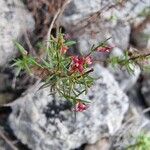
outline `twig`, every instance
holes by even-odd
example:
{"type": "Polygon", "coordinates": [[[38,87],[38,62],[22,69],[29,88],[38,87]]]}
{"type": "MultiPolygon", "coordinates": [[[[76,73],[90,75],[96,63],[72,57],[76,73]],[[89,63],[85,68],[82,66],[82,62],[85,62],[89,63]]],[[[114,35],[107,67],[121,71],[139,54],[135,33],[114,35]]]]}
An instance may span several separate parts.
{"type": "Polygon", "coordinates": [[[53,29],[54,24],[58,17],[62,16],[61,15],[64,11],[66,7],[71,1],[72,0],[66,0],[66,1],[61,8],[59,8],[52,21],[49,28],[47,35],[47,50],[50,46],[50,42],[49,41],[51,33],[52,27],[53,29]]]}
{"type": "Polygon", "coordinates": [[[76,78],[79,78],[86,75],[87,74],[88,74],[94,71],[93,67],[92,69],[91,69],[87,71],[81,75],[76,78]]]}
{"type": "Polygon", "coordinates": [[[150,53],[146,53],[148,54],[143,54],[133,57],[129,58],[129,60],[135,60],[142,57],[146,58],[146,57],[150,56],[150,53]]]}
{"type": "Polygon", "coordinates": [[[144,114],[148,112],[150,112],[150,107],[149,107],[145,109],[144,109],[142,113],[144,114]]]}
{"type": "Polygon", "coordinates": [[[35,52],[35,51],[29,39],[27,32],[25,30],[24,35],[25,39],[28,46],[29,50],[30,51],[32,55],[36,55],[35,52]]]}
{"type": "Polygon", "coordinates": [[[12,150],[18,150],[18,148],[14,146],[14,144],[6,137],[2,131],[0,131],[0,137],[10,146],[12,150]]]}
{"type": "Polygon", "coordinates": [[[72,0],[66,0],[61,8],[58,18],[56,24],[57,30],[57,34],[59,31],[59,26],[60,18],[62,15],[67,6],[72,0]]]}
{"type": "Polygon", "coordinates": [[[50,25],[47,35],[47,50],[50,46],[50,42],[49,41],[51,33],[51,31],[56,20],[60,12],[60,10],[59,8],[53,19],[50,25]]]}

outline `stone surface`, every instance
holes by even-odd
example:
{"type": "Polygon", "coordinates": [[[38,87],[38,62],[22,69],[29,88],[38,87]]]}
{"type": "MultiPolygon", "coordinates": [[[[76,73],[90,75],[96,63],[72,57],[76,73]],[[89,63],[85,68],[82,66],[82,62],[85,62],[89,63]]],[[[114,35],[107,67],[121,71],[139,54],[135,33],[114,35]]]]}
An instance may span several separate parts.
{"type": "Polygon", "coordinates": [[[80,21],[84,18],[92,14],[92,13],[96,13],[99,11],[101,11],[101,16],[106,19],[121,20],[130,20],[137,19],[138,15],[146,8],[149,6],[150,6],[149,1],[150,0],[142,0],[144,1],[137,0],[125,1],[107,0],[81,0],[83,1],[77,0],[73,0],[66,11],[65,16],[65,22],[71,24],[75,24],[80,21]]]}
{"type": "Polygon", "coordinates": [[[30,13],[26,10],[24,6],[21,2],[20,0],[1,0],[0,3],[0,25],[0,62],[0,66],[4,65],[4,64],[12,59],[12,57],[14,57],[17,52],[13,43],[13,39],[14,40],[20,41],[19,40],[23,34],[24,31],[29,30],[27,31],[32,31],[34,28],[34,21],[30,13]]]}
{"type": "Polygon", "coordinates": [[[22,142],[28,145],[31,149],[38,150],[68,150],[76,148],[86,143],[92,144],[99,140],[105,136],[112,135],[121,127],[121,123],[128,108],[128,99],[126,95],[121,90],[111,74],[107,70],[97,64],[94,67],[93,77],[99,78],[89,90],[86,96],[80,96],[85,99],[90,99],[92,103],[86,111],[82,113],[77,113],[76,120],[75,119],[74,114],[70,109],[70,105],[57,96],[48,96],[49,92],[48,88],[37,91],[39,86],[36,85],[30,88],[22,97],[15,101],[12,107],[13,110],[9,118],[9,123],[15,134],[22,142]]]}
{"type": "Polygon", "coordinates": [[[144,116],[144,111],[140,112],[138,112],[135,106],[131,105],[127,113],[126,118],[123,125],[122,126],[116,133],[114,137],[112,137],[112,144],[111,148],[114,149],[120,150],[127,149],[128,146],[136,144],[136,141],[139,136],[143,134],[148,135],[150,135],[150,120],[144,116]]]}
{"type": "Polygon", "coordinates": [[[112,68],[110,69],[113,74],[115,78],[118,82],[122,90],[127,91],[129,91],[136,83],[140,74],[140,70],[138,66],[133,66],[134,68],[133,73],[129,73],[126,69],[112,68]]]}
{"type": "Polygon", "coordinates": [[[111,143],[110,142],[108,138],[104,138],[102,139],[99,141],[98,141],[94,144],[87,145],[84,150],[110,150],[111,143]]]}
{"type": "MultiPolygon", "coordinates": [[[[137,0],[125,1],[107,0],[109,1],[101,0],[73,0],[68,7],[65,12],[63,18],[61,22],[68,32],[71,32],[71,36],[76,39],[77,39],[78,43],[78,48],[83,54],[87,53],[92,44],[98,43],[107,38],[112,37],[109,41],[110,44],[116,45],[116,47],[123,49],[121,50],[125,50],[128,48],[129,44],[130,32],[131,34],[130,28],[130,24],[128,23],[132,23],[136,22],[137,18],[139,18],[139,14],[146,8],[149,6],[149,0],[142,0],[144,1],[137,0]]],[[[105,55],[97,54],[95,54],[95,57],[100,59],[105,57],[105,55]]]]}
{"type": "MultiPolygon", "coordinates": [[[[68,24],[67,26],[67,30],[72,33],[71,34],[72,38],[76,39],[77,41],[79,52],[80,50],[82,54],[86,54],[88,53],[90,48],[93,44],[98,45],[98,43],[99,43],[109,38],[111,38],[106,42],[112,46],[118,47],[119,48],[123,50],[125,50],[127,49],[129,45],[130,31],[130,27],[129,23],[125,22],[119,21],[114,25],[111,21],[102,19],[100,18],[96,18],[96,21],[93,21],[84,27],[80,26],[81,25],[74,26],[75,29],[73,29],[73,26],[71,29],[68,28],[68,24]]],[[[99,53],[95,53],[94,55],[95,59],[100,60],[98,59],[104,58],[105,54],[99,53]]],[[[66,24],[65,22],[64,24],[66,24]]]]}
{"type": "MultiPolygon", "coordinates": [[[[125,50],[127,49],[129,42],[130,31],[130,27],[127,23],[125,24],[122,22],[117,23],[115,26],[112,26],[112,24],[108,22],[99,20],[99,22],[91,24],[87,29],[83,29],[86,31],[81,34],[82,35],[77,36],[78,47],[84,55],[88,53],[89,49],[93,44],[98,45],[98,43],[107,39],[111,37],[111,39],[107,41],[110,45],[114,46],[114,45],[119,48],[125,50]]],[[[100,53],[98,52],[94,54],[94,56],[96,59],[97,60],[104,58],[104,54],[105,55],[107,54],[100,53]]]]}

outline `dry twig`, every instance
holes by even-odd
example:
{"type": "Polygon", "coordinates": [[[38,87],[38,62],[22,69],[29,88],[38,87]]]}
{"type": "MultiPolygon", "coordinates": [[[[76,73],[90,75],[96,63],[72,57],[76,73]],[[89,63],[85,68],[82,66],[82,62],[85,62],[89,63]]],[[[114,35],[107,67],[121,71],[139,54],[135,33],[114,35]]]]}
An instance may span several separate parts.
{"type": "Polygon", "coordinates": [[[47,35],[47,50],[50,46],[50,45],[49,38],[50,40],[51,31],[57,18],[63,13],[66,7],[71,1],[72,0],[66,0],[62,7],[58,9],[58,10],[53,19],[50,25],[47,35]]]}
{"type": "Polygon", "coordinates": [[[27,32],[24,32],[25,41],[26,41],[28,47],[31,54],[35,56],[36,54],[34,49],[31,43],[27,32]]]}
{"type": "Polygon", "coordinates": [[[50,46],[50,42],[49,41],[51,33],[51,31],[58,16],[60,12],[60,10],[59,8],[53,19],[50,25],[47,35],[47,50],[50,46]]]}
{"type": "Polygon", "coordinates": [[[0,137],[9,145],[12,150],[18,150],[18,148],[14,146],[14,144],[6,137],[2,131],[0,131],[0,137]]]}

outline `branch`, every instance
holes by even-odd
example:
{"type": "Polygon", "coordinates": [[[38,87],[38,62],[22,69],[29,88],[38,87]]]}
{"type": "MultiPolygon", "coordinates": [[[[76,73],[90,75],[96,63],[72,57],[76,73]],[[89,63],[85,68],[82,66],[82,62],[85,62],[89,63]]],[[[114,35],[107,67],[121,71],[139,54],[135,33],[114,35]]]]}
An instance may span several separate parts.
{"type": "Polygon", "coordinates": [[[14,144],[6,137],[2,131],[0,131],[0,137],[10,146],[12,150],[18,150],[18,148],[14,146],[14,144]]]}
{"type": "Polygon", "coordinates": [[[50,46],[50,42],[49,41],[51,33],[51,31],[56,20],[60,12],[60,10],[59,8],[53,19],[50,25],[47,35],[47,50],[50,46]]]}
{"type": "Polygon", "coordinates": [[[64,11],[66,7],[71,1],[72,0],[66,0],[66,1],[61,8],[59,8],[52,21],[49,28],[47,35],[47,50],[50,46],[50,42],[49,41],[51,33],[52,27],[53,29],[54,24],[57,19],[64,11]]]}
{"type": "Polygon", "coordinates": [[[30,41],[27,31],[24,31],[24,34],[25,40],[28,46],[29,50],[34,57],[36,54],[34,49],[30,41]]]}
{"type": "Polygon", "coordinates": [[[135,60],[141,57],[147,58],[146,57],[150,56],[150,53],[146,53],[148,54],[143,54],[133,57],[129,58],[129,60],[135,60]]]}

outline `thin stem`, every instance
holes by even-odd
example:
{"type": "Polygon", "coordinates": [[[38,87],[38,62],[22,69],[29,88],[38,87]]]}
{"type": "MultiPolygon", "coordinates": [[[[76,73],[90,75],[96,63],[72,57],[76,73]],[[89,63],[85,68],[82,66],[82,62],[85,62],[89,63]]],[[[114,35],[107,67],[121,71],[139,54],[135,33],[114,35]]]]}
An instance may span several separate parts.
{"type": "Polygon", "coordinates": [[[150,53],[146,53],[148,54],[144,54],[136,56],[129,58],[129,62],[131,60],[135,60],[141,57],[147,58],[146,57],[150,56],[150,53]]]}
{"type": "Polygon", "coordinates": [[[78,78],[82,77],[88,74],[89,74],[89,73],[94,71],[93,67],[92,69],[91,69],[87,71],[81,75],[76,78],[78,78]]]}
{"type": "Polygon", "coordinates": [[[0,137],[9,145],[12,150],[18,150],[18,148],[14,146],[14,144],[6,137],[2,131],[0,131],[0,137]]]}
{"type": "Polygon", "coordinates": [[[60,13],[60,8],[55,15],[52,21],[47,34],[47,50],[50,46],[50,41],[49,43],[51,32],[51,31],[56,20],[60,13]]]}

